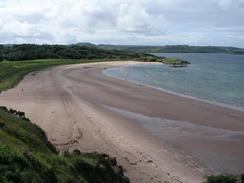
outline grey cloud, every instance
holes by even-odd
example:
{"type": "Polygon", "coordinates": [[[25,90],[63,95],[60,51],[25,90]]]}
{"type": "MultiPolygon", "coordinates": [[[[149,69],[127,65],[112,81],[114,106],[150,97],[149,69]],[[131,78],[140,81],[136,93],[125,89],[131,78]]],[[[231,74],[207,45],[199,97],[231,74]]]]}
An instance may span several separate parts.
{"type": "Polygon", "coordinates": [[[136,1],[130,0],[108,0],[104,1],[96,0],[82,0],[78,1],[74,0],[51,0],[47,1],[27,0],[5,0],[0,2],[0,39],[2,43],[8,42],[28,42],[67,43],[85,41],[91,41],[97,43],[138,44],[179,44],[216,45],[218,44],[244,47],[243,36],[244,4],[243,0],[207,0],[203,1],[189,0],[140,0],[136,1]],[[25,8],[21,9],[19,3],[24,3],[25,8]]]}
{"type": "Polygon", "coordinates": [[[0,33],[0,39],[2,42],[3,43],[35,43],[37,44],[52,43],[52,42],[54,39],[52,35],[46,33],[42,33],[38,35],[30,35],[26,36],[20,35],[13,33],[0,33]]]}

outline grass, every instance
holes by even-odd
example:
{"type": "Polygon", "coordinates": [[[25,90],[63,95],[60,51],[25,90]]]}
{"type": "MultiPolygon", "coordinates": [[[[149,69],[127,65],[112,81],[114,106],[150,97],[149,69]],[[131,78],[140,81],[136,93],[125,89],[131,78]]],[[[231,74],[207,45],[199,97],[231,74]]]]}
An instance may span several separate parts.
{"type": "Polygon", "coordinates": [[[44,132],[37,126],[32,123],[26,118],[17,116],[16,113],[12,113],[2,106],[0,109],[0,183],[7,183],[13,182],[26,183],[30,182],[39,183],[89,183],[87,182],[94,183],[127,183],[130,181],[123,174],[122,168],[117,165],[116,159],[115,159],[103,154],[91,153],[82,153],[77,150],[72,153],[67,152],[63,155],[60,155],[55,148],[48,140],[44,132]]]}
{"type": "Polygon", "coordinates": [[[184,67],[188,65],[189,63],[190,65],[190,62],[176,58],[165,58],[161,61],[165,64],[167,64],[173,67],[184,67]]]}
{"type": "Polygon", "coordinates": [[[188,65],[189,63],[190,65],[190,62],[176,58],[162,58],[154,56],[147,56],[143,57],[140,57],[135,60],[146,62],[156,62],[166,64],[173,67],[184,67],[188,65]]]}
{"type": "Polygon", "coordinates": [[[165,62],[163,63],[170,64],[174,64],[180,61],[178,60],[180,59],[174,58],[166,58],[162,60],[165,62]]]}

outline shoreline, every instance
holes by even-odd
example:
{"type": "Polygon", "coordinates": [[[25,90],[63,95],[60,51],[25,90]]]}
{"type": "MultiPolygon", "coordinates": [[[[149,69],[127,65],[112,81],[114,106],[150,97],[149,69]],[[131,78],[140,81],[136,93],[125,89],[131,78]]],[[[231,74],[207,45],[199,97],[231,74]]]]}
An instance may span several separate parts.
{"type": "MultiPolygon", "coordinates": [[[[110,68],[103,71],[101,72],[105,75],[122,81],[128,81],[132,83],[140,85],[151,88],[159,90],[167,93],[181,97],[183,97],[189,99],[195,100],[200,102],[204,102],[209,104],[218,106],[219,107],[223,107],[227,109],[236,110],[242,112],[244,112],[244,108],[242,107],[236,106],[229,104],[219,102],[215,101],[212,101],[208,99],[203,99],[198,97],[190,96],[192,95],[187,95],[171,91],[163,88],[157,87],[156,87],[142,83],[131,80],[129,80],[115,76],[114,76],[111,74],[106,73],[105,74],[106,70],[112,69],[114,68],[110,68]]],[[[159,64],[161,65],[163,63],[143,63],[139,62],[132,65],[141,64],[159,64]]],[[[126,67],[127,65],[123,66],[120,67],[126,67]]]]}
{"type": "MultiPolygon", "coordinates": [[[[127,174],[133,182],[158,182],[162,181],[177,182],[201,182],[205,172],[199,172],[193,161],[188,164],[184,164],[183,157],[176,152],[169,151],[167,147],[158,143],[154,136],[134,122],[144,120],[158,123],[156,117],[162,119],[163,128],[167,130],[162,132],[170,136],[178,133],[166,129],[173,129],[177,131],[185,121],[190,122],[189,129],[183,131],[182,142],[186,147],[190,145],[197,149],[199,143],[210,150],[216,145],[214,152],[219,150],[241,156],[242,150],[238,147],[243,143],[232,140],[232,133],[239,129],[244,130],[244,126],[240,121],[244,119],[244,114],[235,110],[233,115],[229,110],[208,104],[177,96],[150,88],[141,86],[127,81],[121,81],[102,74],[104,68],[122,65],[139,63],[137,62],[107,62],[103,63],[99,63],[63,66],[39,72],[34,76],[30,74],[25,77],[18,86],[0,94],[0,101],[4,103],[9,107],[24,111],[30,119],[46,131],[48,138],[61,150],[73,149],[77,148],[83,151],[95,151],[107,153],[118,158],[120,164],[127,169],[127,174]],[[117,112],[106,109],[102,106],[107,106],[124,111],[117,112]],[[165,119],[171,119],[177,128],[169,124],[165,119]],[[206,136],[209,127],[217,129],[206,136]],[[225,145],[230,145],[232,151],[227,150],[225,145]],[[232,120],[233,124],[228,124],[228,120],[232,120]],[[130,112],[130,116],[126,114],[126,111],[130,112]],[[200,132],[200,136],[193,131],[200,132]],[[203,119],[208,119],[211,121],[207,122],[203,119]],[[24,92],[21,92],[21,88],[24,88],[24,92]],[[211,123],[212,118],[216,120],[211,123]],[[203,130],[202,126],[207,126],[203,130]],[[188,108],[184,107],[188,104],[188,108]]],[[[236,138],[244,138],[237,136],[236,138]]]]}

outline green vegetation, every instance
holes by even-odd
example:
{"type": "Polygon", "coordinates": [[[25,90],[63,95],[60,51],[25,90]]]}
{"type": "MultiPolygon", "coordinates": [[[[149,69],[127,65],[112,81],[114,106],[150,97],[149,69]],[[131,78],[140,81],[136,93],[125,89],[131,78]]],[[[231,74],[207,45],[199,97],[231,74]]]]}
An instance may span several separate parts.
{"type": "Polygon", "coordinates": [[[181,59],[175,58],[164,58],[158,57],[151,55],[152,56],[147,56],[138,58],[136,59],[137,61],[148,62],[157,62],[161,63],[166,64],[172,67],[185,67],[189,64],[191,63],[189,62],[181,59]]]}
{"type": "Polygon", "coordinates": [[[128,178],[123,175],[123,171],[121,167],[117,165],[117,162],[115,158],[111,158],[105,154],[89,153],[82,153],[77,150],[71,153],[67,152],[62,155],[59,155],[55,148],[48,140],[44,132],[37,126],[31,123],[28,119],[24,117],[24,113],[13,110],[9,110],[5,107],[0,107],[0,182],[3,183],[51,183],[109,183],[127,183],[129,182],[128,178]]]}
{"type": "Polygon", "coordinates": [[[167,64],[173,67],[185,67],[189,64],[191,64],[189,62],[181,59],[175,58],[164,58],[163,61],[164,64],[167,64]]]}
{"type": "Polygon", "coordinates": [[[196,46],[180,45],[176,45],[156,46],[144,46],[124,45],[106,45],[102,44],[96,46],[99,48],[110,50],[117,50],[129,52],[146,53],[221,53],[240,54],[244,54],[244,48],[229,47],[213,46],[196,46]]]}
{"type": "Polygon", "coordinates": [[[111,50],[106,50],[90,46],[89,47],[90,43],[83,43],[80,45],[37,45],[31,44],[9,45],[0,45],[0,92],[4,90],[8,89],[16,85],[27,73],[38,70],[53,66],[68,64],[82,63],[91,62],[106,61],[111,60],[125,60],[134,59],[142,56],[146,56],[148,54],[130,53],[121,51],[111,50]],[[30,60],[32,61],[25,61],[30,60]]]}
{"type": "Polygon", "coordinates": [[[141,54],[114,50],[106,50],[96,47],[92,47],[87,44],[85,46],[83,45],[45,45],[25,44],[21,44],[19,45],[0,45],[0,61],[6,61],[4,60],[13,61],[23,60],[46,59],[111,59],[129,59],[138,57],[141,54]]]}
{"type": "Polygon", "coordinates": [[[217,176],[212,175],[207,177],[206,176],[206,181],[203,183],[237,183],[237,182],[240,178],[236,176],[232,175],[215,175],[217,176]]]}

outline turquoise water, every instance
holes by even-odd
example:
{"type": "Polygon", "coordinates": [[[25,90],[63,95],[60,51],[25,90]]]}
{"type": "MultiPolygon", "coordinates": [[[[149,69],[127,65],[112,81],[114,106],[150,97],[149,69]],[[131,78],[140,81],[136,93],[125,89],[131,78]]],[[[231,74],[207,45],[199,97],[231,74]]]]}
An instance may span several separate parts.
{"type": "Polygon", "coordinates": [[[173,68],[163,64],[139,64],[128,66],[114,68],[105,70],[104,73],[114,77],[127,80],[162,89],[179,94],[196,98],[205,100],[216,103],[223,104],[241,109],[242,111],[244,108],[244,55],[218,54],[194,53],[163,53],[161,54],[154,54],[159,56],[172,57],[184,59],[191,62],[190,67],[180,68],[173,68]]]}

